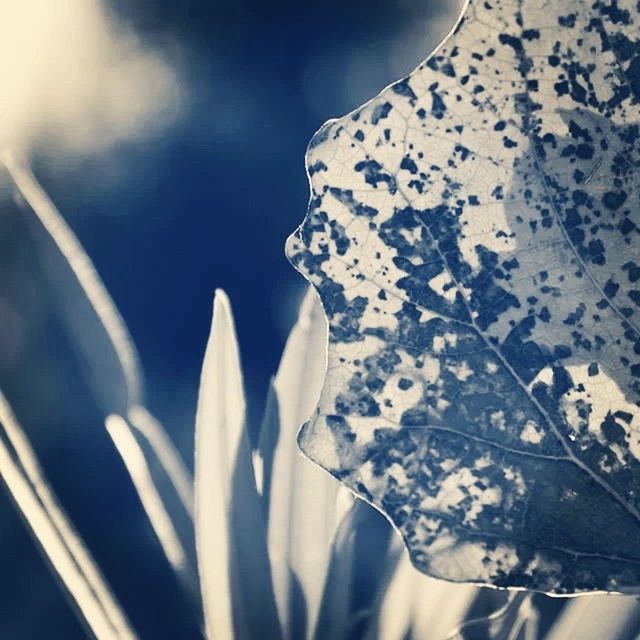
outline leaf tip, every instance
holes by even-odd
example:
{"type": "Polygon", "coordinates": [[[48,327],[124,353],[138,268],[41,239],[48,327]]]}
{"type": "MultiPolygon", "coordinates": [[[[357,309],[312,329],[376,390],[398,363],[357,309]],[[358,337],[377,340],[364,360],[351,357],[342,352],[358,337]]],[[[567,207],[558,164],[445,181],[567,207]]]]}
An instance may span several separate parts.
{"type": "Polygon", "coordinates": [[[228,296],[225,291],[221,288],[216,288],[214,292],[213,301],[213,312],[215,318],[216,312],[229,316],[231,315],[231,304],[228,296]]]}

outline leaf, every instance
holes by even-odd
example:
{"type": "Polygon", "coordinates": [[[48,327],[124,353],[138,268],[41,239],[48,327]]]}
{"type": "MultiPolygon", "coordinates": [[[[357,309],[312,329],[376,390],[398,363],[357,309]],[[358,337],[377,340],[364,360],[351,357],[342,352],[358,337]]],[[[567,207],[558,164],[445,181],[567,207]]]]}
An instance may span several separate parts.
{"type": "Polygon", "coordinates": [[[98,640],[134,640],[137,636],[111,591],[89,551],[69,520],[51,489],[30,444],[4,396],[0,392],[0,475],[22,516],[74,603],[81,618],[98,640]]]}
{"type": "Polygon", "coordinates": [[[458,626],[463,619],[478,591],[476,587],[469,585],[458,585],[432,579],[419,573],[413,568],[406,550],[399,543],[399,537],[395,536],[389,554],[395,565],[387,583],[383,584],[382,596],[374,626],[372,638],[378,638],[382,640],[396,640],[428,638],[432,640],[445,640],[454,628],[458,626]]]}
{"type": "Polygon", "coordinates": [[[256,450],[252,453],[254,464],[257,487],[262,496],[265,513],[265,517],[268,517],[271,491],[271,481],[273,466],[273,460],[279,438],[280,422],[277,394],[272,377],[269,385],[266,403],[260,427],[258,445],[256,450]]]}
{"type": "Polygon", "coordinates": [[[288,242],[287,255],[319,292],[330,326],[328,371],[317,412],[301,433],[300,444],[309,456],[390,517],[402,534],[416,567],[435,578],[561,593],[592,591],[638,591],[640,584],[640,385],[638,206],[640,51],[635,3],[599,1],[469,1],[455,30],[436,51],[412,73],[351,114],[323,126],[310,143],[306,161],[312,189],[307,217],[288,242]]]}
{"type": "Polygon", "coordinates": [[[137,441],[133,428],[120,416],[113,414],[106,418],[105,426],[124,463],[139,496],[146,514],[158,538],[166,557],[188,592],[198,594],[198,584],[193,578],[195,574],[189,566],[188,557],[160,495],[153,481],[150,469],[142,449],[137,441]]]}
{"type": "Polygon", "coordinates": [[[195,526],[199,571],[207,637],[211,639],[280,638],[281,634],[272,586],[263,513],[256,486],[245,420],[245,401],[236,336],[229,302],[225,294],[218,290],[215,294],[212,327],[203,365],[196,420],[195,503],[195,526]]]}
{"type": "Polygon", "coordinates": [[[532,603],[532,592],[510,591],[505,603],[499,608],[488,614],[466,620],[447,636],[447,640],[470,640],[490,637],[493,640],[534,640],[538,637],[538,627],[539,615],[532,603]]]}
{"type": "Polygon", "coordinates": [[[599,640],[603,638],[610,640],[637,640],[640,626],[640,603],[637,598],[626,596],[604,595],[596,595],[586,598],[572,599],[567,605],[546,636],[544,640],[564,640],[568,638],[579,638],[583,640],[599,640]]]}
{"type": "Polygon", "coordinates": [[[33,259],[45,263],[49,286],[55,291],[60,314],[73,338],[74,344],[87,367],[87,377],[99,408],[107,415],[111,413],[124,413],[128,407],[140,403],[142,396],[142,379],[138,355],[122,318],[89,257],[65,220],[39,184],[25,161],[18,155],[5,150],[0,155],[0,160],[9,173],[19,195],[26,202],[21,211],[32,225],[36,247],[33,259]]]}
{"type": "MultiPolygon", "coordinates": [[[[32,233],[33,251],[29,261],[34,264],[42,264],[47,288],[53,291],[52,299],[56,302],[56,311],[68,331],[74,357],[83,365],[87,382],[98,408],[106,418],[113,414],[126,417],[135,431],[134,436],[145,440],[150,445],[143,450],[150,463],[153,482],[182,539],[182,546],[192,547],[193,479],[164,428],[144,407],[143,379],[137,352],[124,322],[93,264],[64,218],[41,187],[23,158],[5,149],[0,155],[0,161],[6,168],[23,203],[18,213],[27,220],[26,228],[32,233]],[[180,510],[168,509],[174,492],[182,504],[180,510]],[[188,531],[187,536],[177,524],[186,519],[188,531]],[[155,473],[158,466],[165,474],[155,473]]],[[[50,339],[48,334],[39,335],[26,319],[21,319],[29,343],[50,339]]],[[[44,302],[36,310],[44,317],[51,311],[44,302]]],[[[47,296],[40,291],[37,298],[47,301],[47,296]]],[[[192,571],[189,581],[196,579],[192,571]]],[[[156,530],[160,539],[164,534],[156,530]]]]}
{"type": "Polygon", "coordinates": [[[264,496],[268,505],[268,544],[277,604],[285,638],[313,637],[331,554],[331,542],[344,510],[337,499],[339,487],[300,453],[296,446],[296,434],[300,426],[312,413],[318,399],[325,370],[327,334],[326,322],[315,293],[311,289],[306,295],[301,306],[298,319],[287,341],[276,376],[260,439],[260,456],[267,474],[262,482],[264,496]],[[300,616],[300,607],[296,604],[298,588],[302,590],[307,614],[300,616]]]}
{"type": "Polygon", "coordinates": [[[328,564],[320,608],[313,636],[314,640],[322,640],[326,638],[349,638],[350,631],[353,623],[352,614],[352,595],[354,588],[354,559],[357,529],[362,516],[362,510],[370,508],[361,501],[352,501],[351,506],[343,515],[334,534],[331,546],[330,560],[328,564]]]}

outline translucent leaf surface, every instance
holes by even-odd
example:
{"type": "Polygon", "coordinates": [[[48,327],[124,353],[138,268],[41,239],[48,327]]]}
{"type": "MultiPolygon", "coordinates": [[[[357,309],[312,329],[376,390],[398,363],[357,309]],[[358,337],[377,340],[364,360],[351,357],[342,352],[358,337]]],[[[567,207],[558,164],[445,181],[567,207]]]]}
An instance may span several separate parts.
{"type": "Polygon", "coordinates": [[[473,1],[467,4],[459,24],[443,45],[412,73],[345,118],[327,123],[312,140],[306,161],[313,191],[307,218],[288,242],[288,256],[319,291],[331,327],[328,372],[316,415],[301,432],[300,444],[308,455],[385,513],[402,533],[416,567],[434,577],[563,593],[597,590],[636,591],[640,583],[640,387],[638,201],[640,50],[635,1],[473,1]]]}
{"type": "Polygon", "coordinates": [[[268,507],[268,545],[276,599],[285,637],[300,638],[313,636],[330,559],[332,539],[342,516],[338,494],[340,486],[336,483],[328,482],[321,470],[302,455],[296,446],[296,434],[301,424],[310,417],[319,398],[326,361],[327,325],[315,292],[310,289],[304,298],[297,321],[290,334],[274,381],[261,434],[260,454],[264,464],[265,476],[263,493],[268,507]],[[301,616],[301,607],[295,603],[300,589],[304,598],[305,614],[301,616]]]}
{"type": "Polygon", "coordinates": [[[445,640],[463,621],[479,589],[472,585],[459,585],[433,579],[418,573],[412,566],[406,551],[399,542],[399,537],[395,535],[389,555],[395,565],[383,590],[377,617],[370,635],[371,640],[398,640],[428,638],[432,640],[445,640]]]}
{"type": "Polygon", "coordinates": [[[604,637],[610,640],[637,640],[640,626],[640,603],[637,598],[606,595],[595,595],[587,598],[574,599],[567,605],[546,636],[544,640],[563,640],[567,638],[580,638],[584,640],[599,640],[604,637]]]}
{"type": "Polygon", "coordinates": [[[216,291],[212,326],[202,370],[196,421],[195,502],[195,522],[198,563],[207,637],[211,639],[268,637],[278,639],[281,635],[271,579],[263,510],[257,489],[245,421],[245,401],[236,336],[229,302],[223,291],[216,291]]]}

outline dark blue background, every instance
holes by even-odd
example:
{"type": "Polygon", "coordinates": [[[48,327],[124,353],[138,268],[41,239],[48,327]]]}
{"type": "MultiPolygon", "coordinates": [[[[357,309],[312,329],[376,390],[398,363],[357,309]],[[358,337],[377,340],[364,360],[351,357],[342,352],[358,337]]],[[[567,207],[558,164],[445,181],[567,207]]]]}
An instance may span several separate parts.
{"type": "MultiPolygon", "coordinates": [[[[234,308],[248,394],[250,424],[258,424],[269,378],[274,372],[305,284],[283,255],[284,240],[302,220],[309,195],[303,157],[308,140],[326,119],[344,114],[411,69],[444,34],[448,21],[429,22],[446,13],[446,0],[328,0],[322,3],[244,0],[117,0],[112,4],[116,13],[181,69],[190,95],[188,106],[175,125],[158,136],[73,160],[53,151],[40,150],[33,162],[36,174],[73,227],[97,267],[129,327],[145,368],[149,409],[165,424],[191,466],[193,427],[200,365],[209,328],[213,289],[225,288],[234,308]]],[[[197,638],[197,630],[116,457],[97,447],[88,460],[79,461],[91,441],[74,438],[61,423],[59,437],[44,462],[59,495],[98,558],[142,638],[197,638]],[[92,470],[97,479],[89,492],[78,478],[92,470]]],[[[0,545],[3,567],[0,630],[1,638],[83,638],[82,631],[3,493],[0,512],[3,524],[0,545]]],[[[50,430],[63,419],[53,416],[50,430]]]]}

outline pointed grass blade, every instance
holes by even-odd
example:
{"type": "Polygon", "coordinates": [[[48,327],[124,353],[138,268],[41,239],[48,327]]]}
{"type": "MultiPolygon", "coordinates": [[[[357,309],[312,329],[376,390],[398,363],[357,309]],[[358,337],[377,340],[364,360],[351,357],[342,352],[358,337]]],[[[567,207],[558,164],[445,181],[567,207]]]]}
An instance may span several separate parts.
{"type": "Polygon", "coordinates": [[[331,551],[331,541],[337,525],[336,514],[336,500],[339,484],[301,454],[297,447],[297,433],[302,424],[309,419],[317,403],[326,367],[326,352],[327,336],[326,321],[315,292],[309,289],[302,303],[297,322],[290,334],[274,382],[279,420],[277,439],[272,456],[272,470],[269,480],[269,502],[268,539],[276,599],[285,637],[294,638],[312,637],[318,614],[331,551]],[[294,577],[302,590],[306,604],[306,629],[300,628],[300,618],[294,610],[296,584],[294,577]]]}
{"type": "Polygon", "coordinates": [[[571,599],[567,604],[546,636],[544,640],[564,640],[568,638],[579,638],[583,640],[599,640],[604,637],[610,640],[636,640],[640,635],[640,602],[637,597],[616,595],[589,595],[571,599]]]}
{"type": "Polygon", "coordinates": [[[121,416],[112,414],[105,420],[106,428],[125,465],[144,508],[146,514],[169,562],[186,590],[193,594],[197,594],[198,590],[197,575],[190,563],[187,554],[168,512],[162,497],[158,492],[142,449],[137,441],[132,428],[121,416]]]}
{"type": "MultiPolygon", "coordinates": [[[[162,425],[143,406],[143,380],[137,352],[124,322],[93,264],[64,218],[42,188],[26,163],[19,155],[5,150],[0,157],[11,177],[19,195],[25,203],[22,209],[27,216],[32,231],[36,249],[33,259],[42,261],[45,267],[47,286],[53,287],[59,307],[58,312],[67,327],[73,342],[86,366],[87,378],[98,405],[105,417],[111,413],[127,416],[131,425],[142,434],[149,444],[144,453],[154,464],[148,466],[162,468],[189,517],[193,519],[193,479],[162,425]]],[[[156,487],[162,496],[165,490],[161,484],[156,487]]],[[[179,515],[170,512],[171,517],[179,521],[179,515]]]]}
{"type": "Polygon", "coordinates": [[[110,590],[88,550],[63,511],[49,487],[30,444],[4,396],[0,392],[0,474],[8,490],[30,529],[88,627],[98,640],[134,640],[136,635],[110,590]]]}
{"type": "Polygon", "coordinates": [[[203,364],[196,420],[196,469],[195,504],[196,542],[207,637],[216,640],[281,637],[272,586],[262,506],[256,486],[245,420],[245,403],[238,349],[229,301],[221,290],[215,294],[212,328],[203,364]]]}

